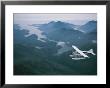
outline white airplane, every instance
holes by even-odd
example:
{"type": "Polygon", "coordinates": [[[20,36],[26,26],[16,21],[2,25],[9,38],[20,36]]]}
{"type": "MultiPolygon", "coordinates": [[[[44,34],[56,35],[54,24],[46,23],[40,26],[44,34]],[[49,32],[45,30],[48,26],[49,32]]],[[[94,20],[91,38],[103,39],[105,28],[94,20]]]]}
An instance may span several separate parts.
{"type": "Polygon", "coordinates": [[[89,56],[85,54],[89,53],[93,55],[97,55],[93,52],[93,49],[91,49],[88,51],[83,51],[79,50],[76,46],[72,45],[72,46],[76,51],[71,54],[73,55],[68,55],[73,58],[71,59],[77,60],[81,59],[89,58],[89,56]],[[78,56],[80,57],[75,57],[78,56]],[[82,58],[81,57],[82,55],[82,58]]]}

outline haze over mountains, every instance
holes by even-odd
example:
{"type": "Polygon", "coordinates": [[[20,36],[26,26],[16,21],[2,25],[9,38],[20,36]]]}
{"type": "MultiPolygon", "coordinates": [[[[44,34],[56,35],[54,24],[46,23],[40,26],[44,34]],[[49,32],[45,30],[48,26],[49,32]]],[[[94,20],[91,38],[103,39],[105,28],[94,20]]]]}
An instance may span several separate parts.
{"type": "Polygon", "coordinates": [[[14,52],[14,60],[15,66],[14,64],[15,69],[14,74],[18,75],[22,74],[32,74],[36,75],[37,74],[41,75],[50,74],[50,75],[57,74],[77,74],[75,75],[82,74],[96,74],[96,69],[97,61],[95,56],[90,59],[91,60],[86,60],[78,62],[73,61],[69,56],[70,53],[71,55],[72,49],[71,45],[75,45],[79,47],[80,47],[80,49],[88,50],[91,48],[93,48],[95,53],[97,53],[97,21],[91,20],[93,21],[88,21],[86,24],[82,25],[76,25],[61,21],[53,21],[43,24],[30,24],[26,25],[20,24],[14,24],[14,52]],[[84,64],[83,63],[84,61],[88,63],[84,64]],[[89,67],[89,68],[86,67],[90,66],[89,67]]]}

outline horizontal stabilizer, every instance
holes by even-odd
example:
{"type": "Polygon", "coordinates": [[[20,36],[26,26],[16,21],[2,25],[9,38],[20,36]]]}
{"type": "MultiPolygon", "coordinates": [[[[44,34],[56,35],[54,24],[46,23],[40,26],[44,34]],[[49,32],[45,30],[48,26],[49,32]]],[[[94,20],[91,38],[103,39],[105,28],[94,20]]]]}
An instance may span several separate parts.
{"type": "Polygon", "coordinates": [[[97,55],[93,52],[93,49],[91,49],[87,52],[93,54],[93,55],[97,55]]]}

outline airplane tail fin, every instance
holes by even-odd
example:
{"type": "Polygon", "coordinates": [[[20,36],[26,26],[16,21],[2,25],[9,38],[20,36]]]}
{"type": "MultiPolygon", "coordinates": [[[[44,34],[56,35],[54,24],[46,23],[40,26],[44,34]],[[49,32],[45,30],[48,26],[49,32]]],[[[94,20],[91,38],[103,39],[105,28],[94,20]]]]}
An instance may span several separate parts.
{"type": "Polygon", "coordinates": [[[88,52],[94,55],[96,55],[93,51],[93,49],[90,49],[88,52]]]}

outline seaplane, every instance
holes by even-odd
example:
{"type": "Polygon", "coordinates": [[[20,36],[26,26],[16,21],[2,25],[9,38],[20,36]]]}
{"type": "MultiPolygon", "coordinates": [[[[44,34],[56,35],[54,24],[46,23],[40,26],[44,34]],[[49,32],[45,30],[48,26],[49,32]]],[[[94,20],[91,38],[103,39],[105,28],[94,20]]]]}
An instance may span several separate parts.
{"type": "Polygon", "coordinates": [[[72,44],[72,48],[76,51],[72,52],[72,55],[69,55],[72,59],[77,60],[88,58],[91,58],[86,54],[90,53],[88,54],[96,55],[93,51],[93,49],[91,49],[87,51],[83,51],[79,49],[77,48],[79,47],[77,47],[73,45],[72,44]]]}

